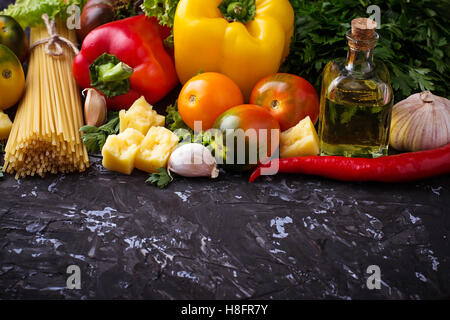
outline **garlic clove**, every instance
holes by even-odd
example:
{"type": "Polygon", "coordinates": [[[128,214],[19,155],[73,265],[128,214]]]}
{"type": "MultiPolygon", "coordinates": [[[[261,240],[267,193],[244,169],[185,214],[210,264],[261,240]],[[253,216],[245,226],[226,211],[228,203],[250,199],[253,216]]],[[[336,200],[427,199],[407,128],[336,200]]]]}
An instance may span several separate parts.
{"type": "Polygon", "coordinates": [[[390,134],[390,145],[394,148],[401,151],[416,151],[437,148],[450,143],[450,100],[434,95],[428,91],[414,94],[398,103],[393,107],[390,134]]]}
{"type": "Polygon", "coordinates": [[[217,178],[219,175],[219,170],[215,159],[212,155],[209,149],[202,145],[197,143],[191,143],[189,144],[184,144],[173,151],[170,157],[168,165],[168,171],[172,172],[185,177],[204,177],[217,178]]]}
{"type": "Polygon", "coordinates": [[[95,89],[91,88],[86,90],[87,92],[85,103],[84,113],[85,117],[86,124],[98,127],[104,124],[106,120],[107,116],[107,106],[105,98],[98,92],[95,89]]]}

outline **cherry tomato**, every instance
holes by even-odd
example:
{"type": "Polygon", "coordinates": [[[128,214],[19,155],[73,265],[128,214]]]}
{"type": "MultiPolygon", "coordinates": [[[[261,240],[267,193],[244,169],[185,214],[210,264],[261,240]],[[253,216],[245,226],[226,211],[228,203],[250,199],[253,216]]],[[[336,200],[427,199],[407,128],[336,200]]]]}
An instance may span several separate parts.
{"type": "Polygon", "coordinates": [[[214,123],[214,129],[218,129],[220,133],[220,139],[215,141],[215,146],[216,156],[218,156],[217,149],[224,160],[225,169],[236,171],[246,171],[255,168],[261,160],[271,156],[278,147],[280,128],[278,121],[272,116],[269,110],[260,106],[252,105],[247,104],[233,107],[222,114],[214,123]]]}
{"type": "Polygon", "coordinates": [[[317,122],[319,113],[319,100],[317,92],[309,82],[302,78],[293,74],[279,73],[278,74],[270,75],[260,80],[255,86],[251,94],[250,103],[262,106],[269,107],[273,116],[279,121],[282,130],[284,131],[296,125],[307,116],[310,116],[311,120],[314,124],[317,122]]]}
{"type": "Polygon", "coordinates": [[[230,108],[238,105],[243,104],[243,96],[241,90],[233,80],[223,74],[212,72],[196,75],[184,85],[180,93],[178,100],[178,110],[184,122],[192,129],[194,129],[194,121],[202,121],[202,130],[210,129],[213,125],[217,117],[230,108]]]}

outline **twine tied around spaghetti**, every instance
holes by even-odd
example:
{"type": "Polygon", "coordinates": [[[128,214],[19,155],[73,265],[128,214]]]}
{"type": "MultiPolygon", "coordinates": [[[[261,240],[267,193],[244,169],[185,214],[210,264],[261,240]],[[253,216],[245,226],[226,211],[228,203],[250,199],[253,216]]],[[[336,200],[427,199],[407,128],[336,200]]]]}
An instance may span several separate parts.
{"type": "Polygon", "coordinates": [[[48,32],[50,38],[45,38],[37,41],[30,47],[30,51],[31,50],[41,44],[45,44],[45,54],[53,56],[60,56],[64,54],[61,44],[65,44],[72,49],[76,56],[79,52],[78,48],[69,40],[59,35],[56,26],[55,20],[50,20],[49,16],[45,12],[42,17],[48,32]]]}

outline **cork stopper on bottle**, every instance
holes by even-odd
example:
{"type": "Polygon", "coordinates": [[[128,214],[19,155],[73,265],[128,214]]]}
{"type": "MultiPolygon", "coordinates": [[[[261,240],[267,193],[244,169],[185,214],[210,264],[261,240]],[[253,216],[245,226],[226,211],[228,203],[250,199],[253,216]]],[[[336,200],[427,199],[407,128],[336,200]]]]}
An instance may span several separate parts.
{"type": "Polygon", "coordinates": [[[371,19],[367,18],[357,18],[352,20],[351,24],[352,32],[352,37],[356,40],[370,40],[374,37],[376,26],[377,28],[377,23],[371,19]]]}
{"type": "Polygon", "coordinates": [[[377,23],[371,19],[367,18],[357,18],[352,20],[351,25],[351,38],[356,41],[352,45],[355,49],[364,50],[373,48],[377,39],[375,31],[377,26],[377,23]]]}

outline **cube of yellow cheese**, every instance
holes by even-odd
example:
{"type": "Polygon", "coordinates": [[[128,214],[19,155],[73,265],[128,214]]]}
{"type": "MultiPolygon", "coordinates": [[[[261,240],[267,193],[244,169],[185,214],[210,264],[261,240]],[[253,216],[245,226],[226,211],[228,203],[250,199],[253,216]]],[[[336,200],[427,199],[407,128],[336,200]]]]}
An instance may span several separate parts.
{"type": "Polygon", "coordinates": [[[103,163],[102,161],[104,167],[112,171],[120,172],[129,175],[133,171],[136,155],[140,145],[144,138],[144,135],[139,131],[132,128],[128,128],[123,132],[118,135],[110,135],[107,139],[103,148],[102,147],[103,163]]]}
{"type": "Polygon", "coordinates": [[[281,133],[280,140],[280,157],[282,158],[295,157],[319,155],[319,139],[317,133],[313,124],[309,116],[308,116],[302,120],[295,126],[281,133]]]}
{"type": "Polygon", "coordinates": [[[175,147],[177,146],[179,138],[171,131],[163,127],[151,127],[139,148],[136,158],[135,164],[136,168],[149,173],[158,172],[158,168],[167,167],[168,161],[171,154],[175,147]]]}
{"type": "Polygon", "coordinates": [[[150,128],[150,127],[157,126],[164,126],[165,122],[165,117],[160,115],[155,111],[153,110],[151,105],[146,101],[144,97],[137,99],[128,111],[122,110],[119,112],[120,124],[120,132],[124,132],[128,128],[133,128],[139,131],[145,136],[150,128]]]}
{"type": "Polygon", "coordinates": [[[12,123],[10,119],[7,114],[6,114],[2,111],[0,111],[0,140],[6,140],[9,136],[12,127],[12,123]]]}

